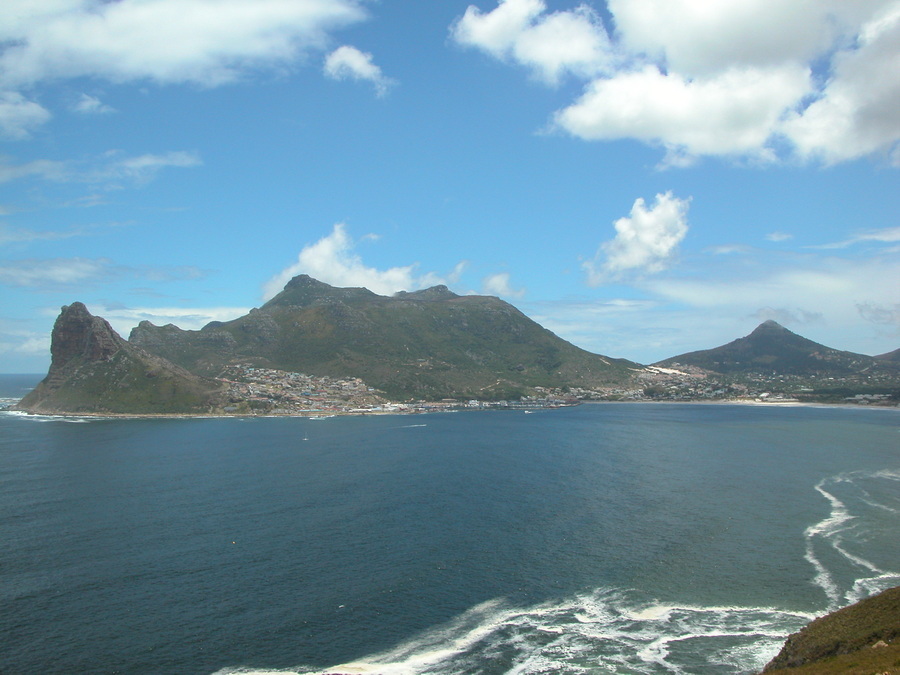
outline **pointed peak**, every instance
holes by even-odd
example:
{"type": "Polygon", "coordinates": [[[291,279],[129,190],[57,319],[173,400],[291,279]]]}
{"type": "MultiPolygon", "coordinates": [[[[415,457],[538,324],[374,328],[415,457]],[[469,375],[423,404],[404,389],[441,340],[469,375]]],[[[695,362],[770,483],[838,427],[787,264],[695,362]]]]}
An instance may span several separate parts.
{"type": "Polygon", "coordinates": [[[762,331],[781,331],[790,332],[786,328],[774,320],[769,319],[760,324],[753,332],[762,331]]]}
{"type": "Polygon", "coordinates": [[[285,286],[284,290],[299,288],[304,288],[329,289],[333,287],[326,283],[318,280],[306,274],[300,274],[290,279],[285,286]]]}

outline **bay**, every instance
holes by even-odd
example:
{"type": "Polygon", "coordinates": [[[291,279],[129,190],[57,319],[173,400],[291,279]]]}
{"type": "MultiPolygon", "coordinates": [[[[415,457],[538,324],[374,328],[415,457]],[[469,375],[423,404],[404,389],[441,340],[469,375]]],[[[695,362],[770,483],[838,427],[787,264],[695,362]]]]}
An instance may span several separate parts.
{"type": "Polygon", "coordinates": [[[814,617],[900,581],[900,410],[850,408],[667,404],[587,404],[567,409],[369,417],[212,419],[106,419],[0,415],[0,670],[11,672],[181,673],[288,672],[461,673],[749,673],[763,667],[785,637],[814,617]]]}

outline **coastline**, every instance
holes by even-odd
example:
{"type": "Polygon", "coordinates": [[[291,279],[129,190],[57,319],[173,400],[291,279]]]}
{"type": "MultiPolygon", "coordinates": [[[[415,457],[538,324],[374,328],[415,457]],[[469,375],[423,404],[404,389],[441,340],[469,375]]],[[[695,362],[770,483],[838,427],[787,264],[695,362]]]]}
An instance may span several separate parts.
{"type": "Polygon", "coordinates": [[[320,420],[337,417],[399,416],[451,413],[466,411],[478,411],[533,412],[539,410],[554,410],[586,404],[595,405],[640,405],[655,404],[674,405],[779,407],[900,411],[900,405],[864,405],[849,403],[823,403],[792,400],[767,400],[729,399],[725,400],[585,400],[561,405],[531,406],[520,405],[504,406],[487,404],[483,407],[472,407],[464,405],[445,405],[437,409],[428,404],[429,409],[418,408],[382,410],[322,411],[301,411],[281,413],[242,414],[224,413],[124,413],[102,412],[43,412],[15,409],[13,404],[0,408],[0,414],[30,418],[88,419],[236,419],[240,420],[255,419],[282,419],[291,418],[320,420]]]}

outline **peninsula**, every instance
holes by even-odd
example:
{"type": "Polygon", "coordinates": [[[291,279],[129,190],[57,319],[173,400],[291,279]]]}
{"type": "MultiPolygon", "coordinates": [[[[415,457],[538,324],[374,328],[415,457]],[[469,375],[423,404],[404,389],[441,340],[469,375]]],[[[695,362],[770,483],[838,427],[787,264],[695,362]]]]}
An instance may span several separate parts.
{"type": "Polygon", "coordinates": [[[585,351],[556,336],[498,297],[458,295],[443,286],[383,297],[363,288],[336,288],[303,274],[289,281],[282,292],[261,307],[229,322],[213,322],[196,331],[141,322],[126,340],[79,302],[63,307],[51,333],[51,366],[45,379],[14,408],[28,412],[62,414],[258,414],[313,415],[345,413],[412,412],[461,407],[557,406],[581,401],[722,400],[830,402],[896,406],[900,400],[900,365],[895,352],[877,358],[835,350],[802,337],[769,320],[749,335],[718,348],[684,354],[648,366],[585,351]]]}

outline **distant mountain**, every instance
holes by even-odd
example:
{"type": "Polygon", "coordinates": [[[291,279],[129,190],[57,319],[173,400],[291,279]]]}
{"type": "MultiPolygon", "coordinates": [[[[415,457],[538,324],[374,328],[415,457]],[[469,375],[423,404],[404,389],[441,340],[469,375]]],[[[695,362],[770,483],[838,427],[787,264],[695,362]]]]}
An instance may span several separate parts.
{"type": "Polygon", "coordinates": [[[763,323],[747,336],[713,349],[690,352],[661,361],[654,365],[672,367],[677,364],[694,366],[722,374],[754,373],[765,375],[834,376],[857,375],[871,368],[879,369],[879,362],[873,357],[833,349],[799,336],[774,321],[769,320],[763,323]]]}
{"type": "Polygon", "coordinates": [[[589,353],[559,338],[499,298],[487,296],[458,296],[442,286],[386,297],[362,288],[336,288],[303,274],[289,281],[283,291],[260,308],[230,322],[214,322],[197,331],[182,330],[173,325],[157,326],[145,321],[132,330],[130,343],[159,355],[198,375],[217,376],[228,364],[239,363],[318,375],[358,377],[395,399],[447,397],[489,399],[517,398],[536,387],[598,386],[628,382],[637,364],[589,353]]]}
{"type": "Polygon", "coordinates": [[[894,351],[879,355],[875,356],[876,360],[896,363],[900,363],[900,347],[894,351]]]}
{"type": "Polygon", "coordinates": [[[47,376],[13,408],[38,413],[168,413],[205,412],[218,403],[224,387],[220,382],[196,376],[158,356],[151,354],[121,338],[104,319],[92,315],[81,302],[76,302],[63,308],[54,325],[51,338],[51,365],[47,376]]]}

